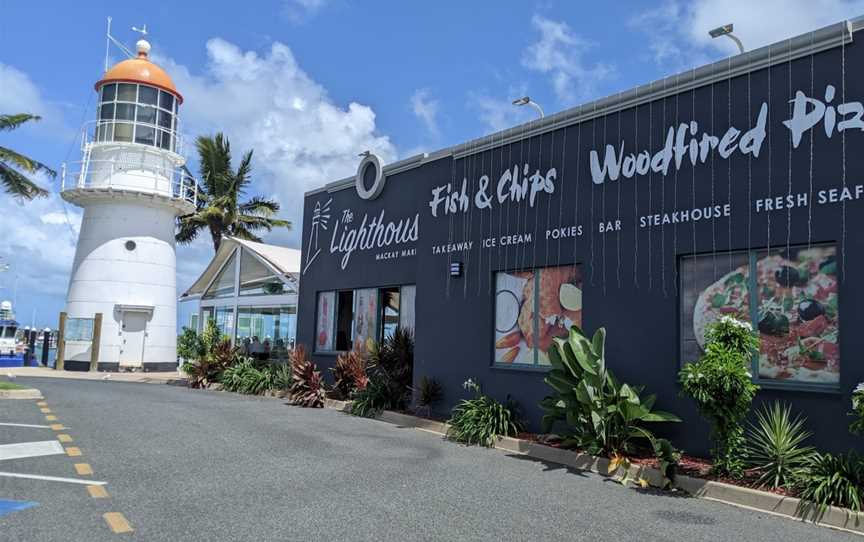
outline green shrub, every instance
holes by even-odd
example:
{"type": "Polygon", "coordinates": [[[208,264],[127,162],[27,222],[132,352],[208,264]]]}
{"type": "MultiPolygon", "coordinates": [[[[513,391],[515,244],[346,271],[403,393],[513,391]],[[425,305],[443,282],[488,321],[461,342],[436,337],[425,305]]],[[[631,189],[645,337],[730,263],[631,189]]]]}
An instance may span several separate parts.
{"type": "Polygon", "coordinates": [[[646,439],[652,448],[655,437],[643,424],[658,422],[679,422],[680,418],[670,413],[653,410],[656,396],[641,397],[642,387],[620,384],[605,364],[605,328],[599,328],[590,341],[579,327],[573,326],[567,340],[556,339],[549,351],[549,357],[552,367],[544,380],[555,392],[540,403],[545,412],[542,421],[543,432],[548,432],[556,422],[564,422],[563,441],[564,446],[575,446],[590,454],[623,455],[633,452],[633,439],[646,439]]]}
{"type": "Polygon", "coordinates": [[[797,486],[801,500],[798,512],[804,517],[819,520],[829,506],[845,507],[853,511],[861,511],[864,503],[864,460],[851,450],[847,455],[834,455],[826,453],[814,453],[806,463],[798,479],[797,486]]]}
{"type": "Polygon", "coordinates": [[[451,417],[448,421],[449,427],[447,433],[447,437],[466,444],[493,447],[498,439],[503,436],[512,436],[518,434],[522,424],[518,421],[515,405],[508,400],[507,405],[502,404],[490,397],[482,394],[481,387],[470,379],[463,384],[465,388],[474,392],[475,396],[470,399],[464,399],[457,406],[453,408],[451,417]]]}
{"type": "Polygon", "coordinates": [[[853,412],[849,414],[855,418],[855,419],[850,426],[850,431],[855,434],[864,435],[864,383],[859,383],[854,390],[852,394],[852,404],[853,412]]]}
{"type": "Polygon", "coordinates": [[[198,343],[191,342],[185,346],[195,347],[185,353],[195,352],[199,357],[186,361],[181,368],[188,378],[188,385],[193,388],[205,388],[221,380],[221,376],[224,370],[231,366],[237,357],[238,349],[233,346],[229,338],[223,337],[215,322],[211,319],[207,323],[198,343]]]}
{"type": "Polygon", "coordinates": [[[398,407],[394,403],[388,383],[379,377],[373,376],[369,381],[365,388],[354,393],[353,398],[349,412],[353,415],[370,418],[374,418],[381,414],[384,410],[390,410],[398,407]]]}
{"type": "Polygon", "coordinates": [[[812,434],[804,428],[805,420],[798,416],[792,419],[790,406],[774,402],[770,407],[766,406],[757,412],[755,423],[751,424],[747,436],[747,443],[745,447],[747,464],[759,473],[758,483],[772,488],[788,486],[814,453],[814,448],[802,445],[812,434]]]}
{"type": "Polygon", "coordinates": [[[291,382],[290,366],[283,364],[272,364],[268,362],[257,362],[250,358],[241,356],[236,363],[223,372],[221,378],[223,389],[244,394],[259,395],[271,390],[287,390],[291,382]]]}
{"type": "Polygon", "coordinates": [[[706,351],[699,361],[686,365],[678,374],[684,393],[694,399],[702,415],[708,419],[712,426],[714,473],[739,477],[743,474],[744,462],[744,431],[742,423],[749,411],[758,386],[752,383],[752,376],[748,369],[753,355],[758,352],[759,342],[750,325],[730,317],[723,317],[720,321],[708,327],[706,351]]]}
{"type": "Polygon", "coordinates": [[[198,359],[205,355],[206,351],[204,343],[202,339],[196,332],[196,331],[184,326],[181,333],[177,339],[177,355],[185,361],[193,361],[198,359]]]}
{"type": "Polygon", "coordinates": [[[291,363],[292,379],[289,391],[290,395],[289,402],[294,405],[315,408],[320,408],[324,406],[325,392],[324,381],[315,364],[307,358],[304,346],[298,345],[292,352],[290,356],[291,363]]]}

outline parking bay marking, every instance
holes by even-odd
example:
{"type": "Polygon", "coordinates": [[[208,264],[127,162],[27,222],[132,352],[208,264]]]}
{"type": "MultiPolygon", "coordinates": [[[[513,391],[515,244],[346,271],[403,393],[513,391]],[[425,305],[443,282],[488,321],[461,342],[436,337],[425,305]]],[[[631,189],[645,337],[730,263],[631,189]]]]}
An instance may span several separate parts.
{"type": "Polygon", "coordinates": [[[66,453],[58,440],[50,440],[44,441],[17,443],[0,445],[0,460],[5,460],[32,457],[55,455],[66,453]]]}
{"type": "Polygon", "coordinates": [[[60,477],[49,476],[30,474],[26,474],[0,471],[0,477],[4,477],[39,480],[49,481],[70,483],[84,485],[106,485],[108,482],[100,481],[95,481],[87,479],[80,479],[60,477]]]}
{"type": "Polygon", "coordinates": [[[0,426],[18,427],[31,428],[35,428],[46,429],[53,428],[52,426],[44,425],[25,424],[15,423],[0,422],[0,426]]]}

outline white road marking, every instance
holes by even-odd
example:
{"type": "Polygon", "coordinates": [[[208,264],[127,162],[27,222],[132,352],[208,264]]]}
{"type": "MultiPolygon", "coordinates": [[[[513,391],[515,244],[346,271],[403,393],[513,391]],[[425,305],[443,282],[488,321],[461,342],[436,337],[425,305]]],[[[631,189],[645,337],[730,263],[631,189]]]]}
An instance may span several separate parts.
{"type": "Polygon", "coordinates": [[[83,485],[106,485],[108,482],[100,481],[95,481],[87,479],[81,479],[58,477],[30,474],[26,474],[7,472],[0,472],[0,477],[5,477],[29,479],[60,482],[71,483],[83,485]]]}
{"type": "Polygon", "coordinates": [[[52,455],[60,454],[64,454],[65,450],[57,440],[44,441],[17,443],[0,445],[0,461],[4,460],[52,455]]]}
{"type": "Polygon", "coordinates": [[[0,426],[20,427],[35,428],[39,428],[50,429],[50,426],[44,425],[21,424],[17,423],[8,423],[0,422],[0,426]]]}

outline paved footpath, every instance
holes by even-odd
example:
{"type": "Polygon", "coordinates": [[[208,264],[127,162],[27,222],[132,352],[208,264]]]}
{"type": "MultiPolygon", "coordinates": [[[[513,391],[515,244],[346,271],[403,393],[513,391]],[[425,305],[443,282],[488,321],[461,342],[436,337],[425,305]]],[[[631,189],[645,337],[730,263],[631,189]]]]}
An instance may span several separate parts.
{"type": "Polygon", "coordinates": [[[143,540],[151,541],[340,540],[353,541],[462,540],[723,541],[729,540],[801,542],[860,540],[857,536],[709,501],[625,488],[602,477],[491,450],[465,447],[426,432],[353,417],[332,410],[291,408],[279,400],[244,397],[228,393],[190,390],[177,386],[19,377],[18,381],[38,387],[45,396],[43,407],[34,400],[0,401],[0,423],[61,424],[64,430],[0,425],[0,444],[45,441],[67,434],[66,453],[15,459],[0,459],[0,471],[106,482],[98,491],[76,483],[0,476],[0,538],[3,542],[143,540]],[[9,501],[31,505],[14,511],[2,506],[9,501]],[[85,463],[93,474],[78,472],[85,463]]]}

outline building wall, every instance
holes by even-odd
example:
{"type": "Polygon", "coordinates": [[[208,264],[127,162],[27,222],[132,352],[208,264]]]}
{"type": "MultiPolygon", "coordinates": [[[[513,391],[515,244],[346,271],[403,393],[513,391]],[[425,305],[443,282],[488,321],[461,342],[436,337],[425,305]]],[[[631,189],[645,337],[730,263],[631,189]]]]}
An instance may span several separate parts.
{"type": "MultiPolygon", "coordinates": [[[[486,392],[502,401],[508,394],[518,402],[534,430],[538,429],[541,412],[537,404],[548,392],[543,371],[494,366],[494,272],[580,263],[583,276],[583,326],[588,332],[607,327],[607,363],[620,379],[657,394],[657,407],[678,414],[685,422],[664,425],[661,431],[687,452],[707,454],[709,429],[676,381],[682,361],[681,259],[696,254],[727,262],[732,251],[827,243],[837,244],[840,316],[840,380],[835,390],[762,389],[756,401],[786,400],[808,418],[817,445],[832,451],[862,446],[847,432],[851,389],[864,379],[864,365],[858,359],[864,339],[856,330],[863,324],[861,275],[864,271],[864,238],[857,234],[864,225],[864,154],[864,126],[855,119],[864,98],[864,77],[849,68],[862,60],[862,45],[853,43],[668,97],[459,159],[446,157],[388,177],[380,198],[362,201],[354,189],[307,194],[304,210],[303,267],[297,342],[314,345],[317,292],[326,290],[416,283],[415,380],[425,375],[441,381],[446,397],[437,410],[444,415],[466,393],[461,384],[469,377],[479,380],[486,392]],[[626,155],[648,148],[652,157],[663,148],[669,130],[683,124],[686,132],[692,119],[698,122],[697,138],[706,131],[720,139],[732,125],[741,132],[729,138],[736,148],[726,159],[716,149],[692,166],[688,147],[676,169],[674,156],[666,174],[660,172],[595,182],[590,165],[590,150],[598,150],[602,161],[605,144],[626,155]],[[340,251],[342,235],[385,212],[384,222],[418,219],[419,235],[416,241],[340,251]],[[795,149],[790,130],[781,122],[793,117],[790,101],[798,90],[829,105],[855,102],[842,108],[845,131],[827,134],[824,119],[805,131],[795,149]],[[529,174],[556,169],[549,192],[538,179],[534,204],[499,200],[495,191],[504,172],[528,165],[529,174]],[[719,218],[643,227],[643,217],[720,205],[719,218]],[[467,210],[431,215],[434,189],[460,191],[466,178],[467,210]],[[766,212],[765,199],[811,193],[810,205],[766,212]],[[742,153],[740,143],[754,149],[762,104],[766,102],[765,137],[756,152],[742,153]],[[329,209],[328,229],[313,228],[316,205],[329,209]],[[478,208],[475,196],[488,175],[486,193],[492,197],[490,208],[478,208]],[[501,239],[531,232],[533,242],[501,247],[501,239]],[[818,202],[841,193],[845,183],[851,197],[843,202],[818,202]],[[451,262],[463,263],[463,276],[451,279],[448,270],[451,262]],[[449,252],[441,246],[471,241],[471,249],[449,252]],[[580,231],[581,235],[561,237],[553,231],[580,231]],[[828,84],[835,86],[834,98],[825,98],[828,84]],[[496,239],[496,247],[481,246],[487,239],[496,239]],[[413,257],[400,251],[414,248],[413,257]]],[[[323,367],[333,366],[334,355],[313,355],[323,367]]]]}

